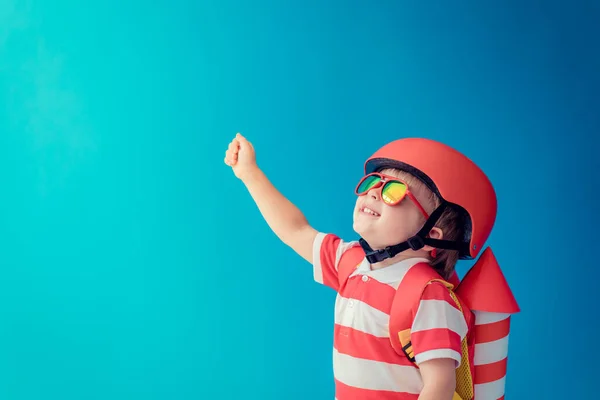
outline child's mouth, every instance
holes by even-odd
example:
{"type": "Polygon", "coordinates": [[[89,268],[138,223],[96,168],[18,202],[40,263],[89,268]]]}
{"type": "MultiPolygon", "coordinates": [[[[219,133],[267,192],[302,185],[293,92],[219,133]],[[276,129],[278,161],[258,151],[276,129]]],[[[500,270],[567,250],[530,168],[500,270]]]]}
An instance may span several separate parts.
{"type": "Polygon", "coordinates": [[[360,210],[360,212],[374,217],[379,217],[380,215],[380,214],[374,211],[367,207],[362,207],[360,210]]]}

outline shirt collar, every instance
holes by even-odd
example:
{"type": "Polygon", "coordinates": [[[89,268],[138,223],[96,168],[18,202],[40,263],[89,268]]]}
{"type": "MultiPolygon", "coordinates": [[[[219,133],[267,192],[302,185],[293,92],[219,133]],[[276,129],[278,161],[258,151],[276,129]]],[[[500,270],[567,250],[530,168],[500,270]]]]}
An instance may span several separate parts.
{"type": "Polygon", "coordinates": [[[380,282],[390,284],[401,281],[408,270],[413,266],[419,263],[430,263],[429,259],[416,257],[399,261],[386,267],[371,271],[370,264],[365,257],[361,263],[352,275],[358,274],[367,275],[380,282]]]}

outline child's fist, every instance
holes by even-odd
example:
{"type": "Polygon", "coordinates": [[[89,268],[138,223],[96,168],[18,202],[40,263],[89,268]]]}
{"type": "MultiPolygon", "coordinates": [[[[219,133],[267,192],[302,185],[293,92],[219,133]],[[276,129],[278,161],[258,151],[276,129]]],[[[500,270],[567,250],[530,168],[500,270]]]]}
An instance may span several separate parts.
{"type": "Polygon", "coordinates": [[[230,143],[225,155],[225,159],[224,160],[227,165],[231,166],[237,178],[242,179],[242,180],[255,169],[257,168],[254,148],[250,142],[240,134],[238,133],[234,139],[230,143]]]}

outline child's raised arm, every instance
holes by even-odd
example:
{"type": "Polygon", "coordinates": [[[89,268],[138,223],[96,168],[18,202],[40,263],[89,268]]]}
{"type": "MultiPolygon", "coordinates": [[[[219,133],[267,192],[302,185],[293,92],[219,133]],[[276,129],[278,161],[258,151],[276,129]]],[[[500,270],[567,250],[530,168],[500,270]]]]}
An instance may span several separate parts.
{"type": "Polygon", "coordinates": [[[305,217],[299,209],[278,191],[256,164],[255,152],[251,143],[241,135],[237,134],[230,144],[225,156],[225,163],[232,167],[235,174],[245,185],[267,223],[280,240],[290,247],[309,262],[313,263],[313,243],[317,234],[316,230],[311,227],[305,217]]]}

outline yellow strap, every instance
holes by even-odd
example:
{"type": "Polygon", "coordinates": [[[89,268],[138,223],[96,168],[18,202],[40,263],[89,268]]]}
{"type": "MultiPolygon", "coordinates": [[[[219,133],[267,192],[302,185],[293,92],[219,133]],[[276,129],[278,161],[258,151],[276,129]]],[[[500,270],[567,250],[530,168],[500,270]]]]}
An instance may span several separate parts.
{"type": "Polygon", "coordinates": [[[461,396],[456,392],[455,392],[453,396],[452,400],[463,400],[461,396]]]}

